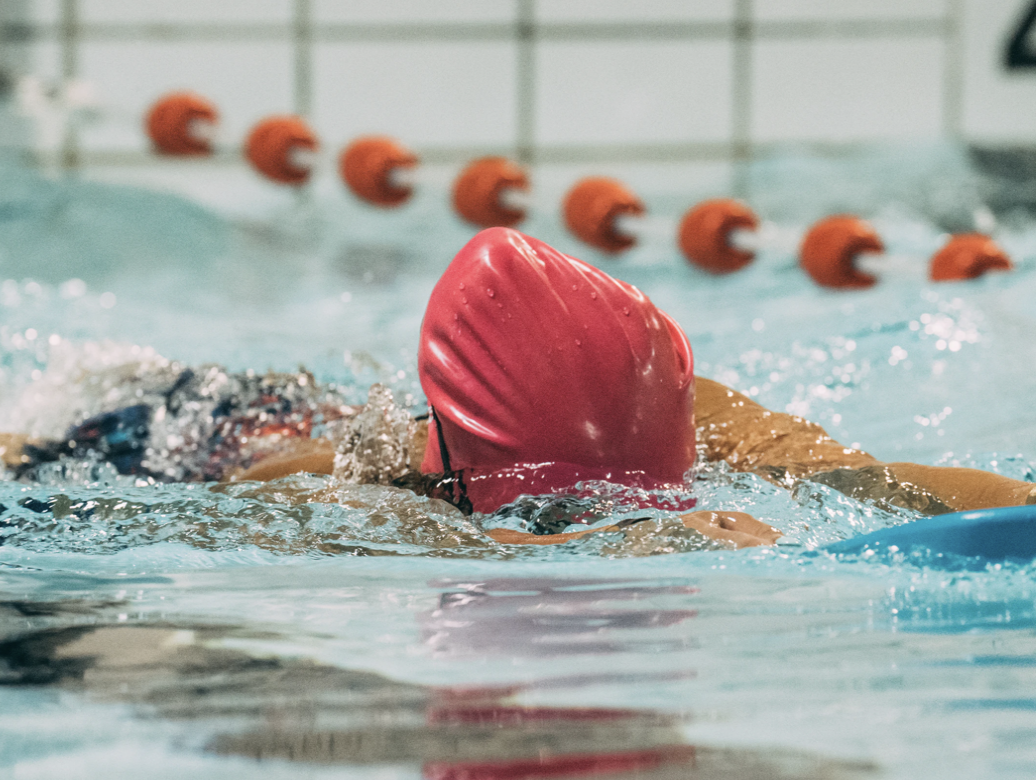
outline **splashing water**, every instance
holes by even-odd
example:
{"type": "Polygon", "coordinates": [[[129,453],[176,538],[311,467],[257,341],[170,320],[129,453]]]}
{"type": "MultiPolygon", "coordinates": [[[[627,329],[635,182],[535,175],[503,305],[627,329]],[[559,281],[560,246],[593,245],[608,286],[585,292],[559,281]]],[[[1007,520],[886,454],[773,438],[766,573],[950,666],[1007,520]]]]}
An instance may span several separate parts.
{"type": "Polygon", "coordinates": [[[417,431],[417,425],[406,409],[397,405],[390,390],[382,384],[375,384],[370,389],[367,404],[353,419],[337,447],[333,473],[336,478],[351,484],[388,484],[410,471],[418,470],[420,466],[418,454],[412,452],[417,431]]]}
{"type": "MultiPolygon", "coordinates": [[[[0,486],[0,630],[8,635],[105,624],[141,629],[178,622],[236,627],[210,642],[214,653],[232,647],[250,677],[233,693],[254,695],[257,718],[276,732],[285,711],[282,700],[263,699],[264,676],[313,660],[462,692],[494,684],[515,702],[479,724],[501,733],[499,718],[533,719],[552,703],[577,704],[580,719],[598,705],[682,713],[688,741],[802,749],[878,764],[883,777],[1021,778],[1033,775],[1033,629],[1036,625],[1036,566],[1015,564],[964,572],[922,555],[838,560],[819,549],[829,542],[915,519],[923,508],[855,498],[817,480],[782,484],[704,463],[685,485],[649,496],[605,482],[583,484],[574,495],[525,496],[490,516],[465,515],[446,502],[391,484],[413,469],[423,444],[413,422],[426,410],[414,363],[420,316],[434,282],[470,233],[447,213],[445,192],[423,187],[407,215],[372,213],[318,188],[311,203],[259,220],[230,222],[175,198],[74,181],[42,183],[24,172],[6,179],[0,202],[0,433],[63,444],[76,425],[138,405],[149,411],[136,474],[69,446],[0,486]],[[692,497],[698,509],[746,511],[784,532],[775,548],[730,551],[687,529],[666,509],[692,497]],[[313,440],[328,446],[335,474],[291,476],[269,482],[223,481],[285,448],[313,440]],[[563,530],[640,520],[557,547],[500,546],[484,533],[494,528],[563,530]],[[285,414],[268,396],[287,397],[298,414],[285,414]]],[[[1031,480],[1036,454],[1034,317],[1036,228],[1024,221],[998,234],[1017,264],[1015,273],[941,287],[924,281],[924,261],[971,203],[968,186],[937,190],[906,170],[900,154],[892,190],[847,176],[836,189],[841,203],[868,205],[888,248],[875,290],[847,295],[816,289],[797,269],[791,251],[771,248],[735,277],[710,278],[683,264],[670,246],[644,244],[616,264],[582,250],[545,211],[532,215],[527,231],[638,286],[689,333],[699,374],[725,382],[772,409],[803,415],[882,459],[973,466],[1031,480]],[[932,202],[913,211],[893,201],[914,188],[932,202]]],[[[5,687],[2,772],[23,763],[26,776],[66,776],[70,765],[97,774],[181,774],[280,778],[322,769],[266,760],[233,765],[191,751],[211,736],[206,727],[133,716],[70,692],[5,687]]],[[[790,180],[809,183],[805,197],[766,180],[795,159],[760,164],[751,173],[759,201],[784,232],[798,232],[820,214],[823,166],[801,166],[790,180]]],[[[651,210],[675,214],[687,207],[688,182],[658,166],[651,210]]],[[[197,686],[181,690],[165,676],[160,683],[186,709],[205,701],[197,686]]]]}

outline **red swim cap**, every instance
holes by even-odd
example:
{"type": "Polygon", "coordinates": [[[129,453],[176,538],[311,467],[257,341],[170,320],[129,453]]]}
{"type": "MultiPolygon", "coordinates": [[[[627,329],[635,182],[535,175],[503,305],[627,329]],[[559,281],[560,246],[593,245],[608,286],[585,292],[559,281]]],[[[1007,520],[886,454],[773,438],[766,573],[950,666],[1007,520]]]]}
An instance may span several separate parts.
{"type": "Polygon", "coordinates": [[[569,487],[582,480],[600,479],[649,489],[680,482],[695,460],[693,355],[681,328],[637,289],[513,229],[493,228],[480,232],[456,256],[432,292],[422,325],[418,362],[421,383],[434,413],[422,470],[427,473],[459,471],[475,511],[490,512],[520,495],[544,493],[569,487]]]}

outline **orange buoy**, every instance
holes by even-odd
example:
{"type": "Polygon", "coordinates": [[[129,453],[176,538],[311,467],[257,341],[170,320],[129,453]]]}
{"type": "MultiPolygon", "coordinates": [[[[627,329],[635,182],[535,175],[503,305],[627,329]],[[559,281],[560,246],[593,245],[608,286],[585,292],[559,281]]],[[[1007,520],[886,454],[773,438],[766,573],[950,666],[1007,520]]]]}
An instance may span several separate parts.
{"type": "Polygon", "coordinates": [[[689,210],[681,221],[678,238],[679,247],[687,259],[704,270],[717,274],[729,273],[741,269],[754,259],[754,252],[731,246],[729,242],[730,233],[736,229],[755,229],[758,225],[758,218],[747,205],[732,199],[714,199],[702,202],[689,210]]]}
{"type": "Polygon", "coordinates": [[[274,116],[263,120],[253,128],[246,142],[246,157],[256,170],[272,180],[289,185],[302,185],[311,177],[311,169],[299,166],[292,158],[292,152],[297,149],[316,151],[318,147],[318,142],[314,134],[301,118],[294,116],[274,116]]]}
{"type": "Polygon", "coordinates": [[[635,237],[619,233],[614,222],[621,215],[640,215],[646,211],[642,201],[619,181],[604,177],[590,177],[577,182],[565,197],[563,208],[564,219],[567,227],[573,234],[586,243],[608,253],[618,253],[636,245],[635,237]]]}
{"type": "Polygon", "coordinates": [[[959,234],[951,237],[947,244],[934,254],[930,261],[929,278],[933,281],[963,280],[976,278],[991,270],[1012,270],[1013,266],[1009,258],[1002,248],[988,236],[981,234],[959,234]]]}
{"type": "Polygon", "coordinates": [[[865,252],[884,252],[884,246],[880,238],[869,223],[853,215],[838,215],[825,218],[814,224],[804,238],[800,251],[800,264],[818,285],[828,287],[851,288],[868,288],[877,282],[877,278],[858,269],[854,266],[855,255],[865,252]]]}
{"type": "Polygon", "coordinates": [[[473,161],[461,171],[454,183],[452,201],[455,212],[466,221],[481,228],[498,227],[512,227],[523,221],[526,215],[525,210],[506,205],[501,198],[505,190],[512,189],[527,191],[529,187],[527,176],[523,168],[508,159],[500,157],[487,157],[473,161]]]}
{"type": "Polygon", "coordinates": [[[195,124],[199,122],[216,123],[218,119],[218,112],[215,106],[205,98],[192,92],[175,92],[167,95],[158,100],[149,111],[145,120],[145,129],[157,152],[168,155],[181,156],[209,155],[212,151],[209,139],[197,136],[195,124]]]}
{"type": "Polygon", "coordinates": [[[419,158],[391,138],[376,136],[358,138],[343,150],[339,159],[339,169],[341,178],[353,193],[362,200],[377,206],[389,208],[399,206],[408,200],[413,192],[413,187],[392,182],[392,172],[398,168],[411,168],[417,165],[419,158]]]}

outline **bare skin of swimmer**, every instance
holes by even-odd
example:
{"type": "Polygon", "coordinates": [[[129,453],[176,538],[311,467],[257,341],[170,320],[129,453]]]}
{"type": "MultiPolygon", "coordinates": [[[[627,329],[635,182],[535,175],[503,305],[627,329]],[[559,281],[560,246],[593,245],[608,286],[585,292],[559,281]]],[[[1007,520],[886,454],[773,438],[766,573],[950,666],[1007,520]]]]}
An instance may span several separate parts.
{"type": "MultiPolygon", "coordinates": [[[[860,450],[848,448],[831,438],[821,426],[796,416],[770,411],[743,395],[709,379],[698,377],[696,381],[696,421],[698,440],[704,444],[708,461],[725,461],[738,471],[754,472],[775,483],[789,487],[795,480],[809,477],[860,499],[881,499],[931,514],[1036,502],[1036,485],[973,469],[925,466],[911,463],[885,463],[860,450]]],[[[781,533],[745,513],[698,511],[681,515],[684,525],[714,539],[739,547],[773,544],[781,533]]],[[[331,474],[335,452],[329,441],[297,439],[283,455],[270,457],[233,477],[238,480],[269,480],[301,471],[331,474]]],[[[621,530],[622,525],[560,534],[538,535],[505,529],[494,529],[487,534],[499,543],[544,545],[564,543],[598,531],[621,530]]],[[[411,451],[423,452],[427,439],[427,427],[421,426],[411,451]]]]}
{"type": "MultiPolygon", "coordinates": [[[[830,437],[821,426],[802,418],[769,410],[741,394],[711,380],[697,377],[695,409],[697,436],[709,461],[725,461],[736,470],[755,473],[786,488],[803,477],[826,484],[858,499],[882,500],[929,514],[1036,503],[1036,485],[979,470],[882,462],[865,452],[842,445],[830,437]]],[[[266,481],[300,472],[331,474],[336,451],[328,439],[285,439],[283,453],[268,456],[250,468],[228,475],[229,479],[266,481]]],[[[684,525],[714,539],[739,547],[774,544],[780,532],[744,513],[699,511],[681,515],[684,525]]],[[[564,543],[598,531],[623,530],[624,524],[569,533],[538,535],[503,529],[494,529],[487,534],[499,543],[544,545],[564,543]]],[[[9,466],[16,466],[28,437],[15,434],[0,434],[0,458],[9,466]]],[[[419,424],[409,447],[413,463],[419,463],[427,442],[427,425],[419,424]]]]}
{"type": "Polygon", "coordinates": [[[754,472],[780,484],[790,484],[793,480],[809,477],[860,498],[885,498],[892,488],[898,488],[902,498],[914,497],[916,509],[932,514],[1036,503],[1036,485],[975,469],[927,466],[905,462],[884,463],[863,451],[846,447],[833,439],[818,425],[799,417],[770,411],[739,393],[711,380],[696,378],[696,422],[699,440],[705,443],[708,460],[725,460],[737,470],[754,472]]]}

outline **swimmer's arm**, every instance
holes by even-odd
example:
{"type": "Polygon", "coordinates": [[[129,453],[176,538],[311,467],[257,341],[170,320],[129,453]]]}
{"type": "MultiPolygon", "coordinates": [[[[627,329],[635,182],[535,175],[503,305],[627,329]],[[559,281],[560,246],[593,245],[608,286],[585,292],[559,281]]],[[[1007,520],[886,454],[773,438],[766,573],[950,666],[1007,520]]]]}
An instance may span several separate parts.
{"type": "Polygon", "coordinates": [[[883,463],[862,451],[846,447],[831,438],[819,425],[791,415],[769,411],[745,396],[716,382],[698,377],[696,381],[696,421],[699,439],[705,446],[709,460],[725,460],[736,470],[756,472],[775,481],[816,476],[817,480],[859,498],[883,499],[933,514],[1030,503],[1036,503],[1036,485],[975,469],[927,466],[905,462],[883,463]]]}
{"type": "MultiPolygon", "coordinates": [[[[248,468],[240,468],[222,477],[227,481],[269,481],[299,473],[332,474],[334,469],[335,447],[331,440],[320,438],[315,439],[285,438],[277,452],[267,456],[248,468]]],[[[30,457],[25,454],[26,446],[43,446],[47,443],[33,439],[26,435],[13,433],[0,433],[0,464],[13,469],[28,462],[30,457]]],[[[417,420],[410,444],[412,462],[420,463],[427,441],[427,420],[417,420]]]]}
{"type": "Polygon", "coordinates": [[[906,462],[880,463],[854,469],[842,468],[814,473],[808,479],[827,485],[854,498],[876,500],[932,515],[997,507],[1036,503],[1036,485],[976,469],[928,466],[906,462]]]}
{"type": "MultiPolygon", "coordinates": [[[[307,473],[331,475],[334,471],[335,445],[328,439],[304,439],[292,438],[285,440],[280,451],[263,459],[247,469],[240,469],[224,478],[233,481],[268,481],[303,472],[307,473]]],[[[419,419],[415,420],[409,443],[409,461],[415,469],[422,461],[428,438],[428,419],[419,419]]]]}
{"type": "Polygon", "coordinates": [[[819,472],[842,468],[857,468],[877,464],[877,460],[865,452],[844,446],[831,438],[821,426],[796,416],[768,410],[747,397],[712,380],[696,376],[696,421],[698,440],[706,447],[706,455],[709,460],[724,460],[737,470],[757,472],[778,481],[785,476],[799,478],[819,472]]]}
{"type": "Polygon", "coordinates": [[[0,462],[12,469],[27,462],[28,458],[25,454],[25,446],[40,443],[23,434],[0,433],[0,462]]]}
{"type": "Polygon", "coordinates": [[[246,469],[240,469],[224,478],[232,481],[269,481],[301,472],[329,475],[333,473],[335,453],[335,447],[329,439],[287,439],[282,451],[264,458],[254,465],[246,469]]]}
{"type": "MultiPolygon", "coordinates": [[[[239,469],[224,478],[233,481],[247,480],[267,481],[302,472],[330,475],[333,471],[335,447],[328,439],[286,439],[282,450],[276,454],[268,456],[247,469],[239,469]]],[[[29,456],[25,454],[25,446],[42,446],[46,444],[22,434],[0,433],[0,463],[9,468],[15,468],[29,461],[29,456]]]]}
{"type": "MultiPolygon", "coordinates": [[[[745,513],[727,512],[695,511],[680,516],[684,526],[698,531],[709,538],[728,543],[736,548],[771,545],[781,536],[780,532],[745,513]]],[[[501,544],[553,545],[569,542],[593,533],[623,530],[633,524],[625,522],[603,527],[559,534],[539,535],[502,528],[489,531],[486,535],[501,544]]]]}
{"type": "Polygon", "coordinates": [[[988,508],[1036,503],[1036,485],[978,469],[928,466],[904,462],[883,464],[898,483],[905,486],[915,486],[938,500],[951,511],[967,511],[988,508]]]}

